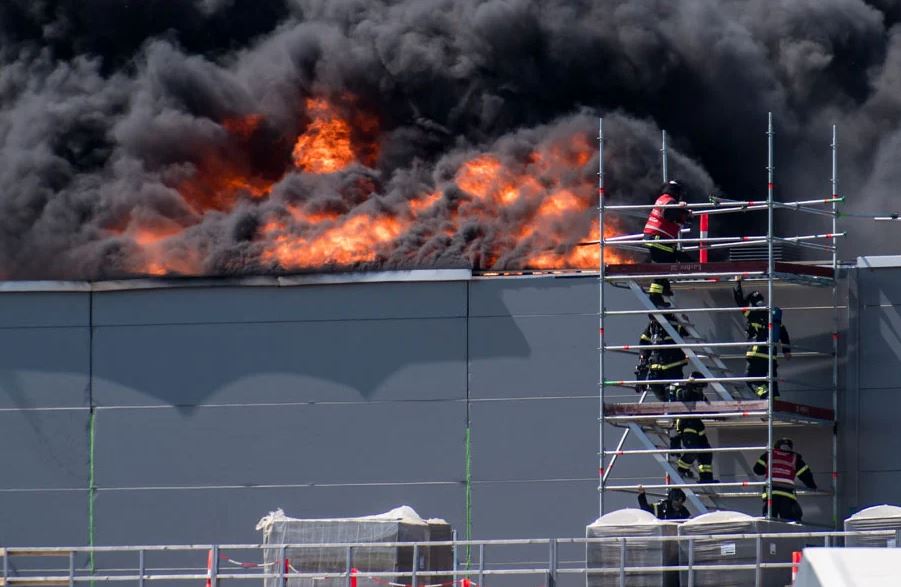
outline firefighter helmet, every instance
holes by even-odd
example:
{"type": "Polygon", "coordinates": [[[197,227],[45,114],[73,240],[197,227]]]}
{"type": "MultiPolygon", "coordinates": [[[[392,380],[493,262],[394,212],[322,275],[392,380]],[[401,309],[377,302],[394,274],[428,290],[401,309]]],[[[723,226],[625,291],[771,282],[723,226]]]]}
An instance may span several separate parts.
{"type": "Polygon", "coordinates": [[[762,294],[757,290],[753,290],[748,296],[747,301],[750,306],[756,307],[760,307],[765,306],[765,300],[762,294]]]}
{"type": "Polygon", "coordinates": [[[668,501],[678,500],[683,501],[687,498],[683,490],[679,488],[673,488],[668,491],[667,496],[668,501]]]}
{"type": "Polygon", "coordinates": [[[777,307],[773,307],[772,312],[773,322],[777,324],[781,324],[782,320],[782,315],[783,313],[781,308],[777,307]]]}
{"type": "Polygon", "coordinates": [[[668,180],[661,188],[660,194],[667,194],[673,196],[677,201],[681,201],[684,199],[685,191],[684,185],[675,180],[668,180]]]}
{"type": "Polygon", "coordinates": [[[776,440],[774,444],[774,448],[779,450],[783,450],[792,451],[793,449],[793,442],[790,438],[784,437],[776,440]]]}

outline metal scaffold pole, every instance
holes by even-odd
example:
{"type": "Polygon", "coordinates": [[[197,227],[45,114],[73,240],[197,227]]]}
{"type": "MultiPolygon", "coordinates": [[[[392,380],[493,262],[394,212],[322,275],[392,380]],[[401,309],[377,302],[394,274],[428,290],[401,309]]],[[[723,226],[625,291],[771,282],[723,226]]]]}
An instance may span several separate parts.
{"type": "Polygon", "coordinates": [[[667,137],[667,134],[665,130],[661,130],[661,151],[662,173],[662,180],[665,184],[669,180],[668,169],[667,137]]]}
{"type": "Polygon", "coordinates": [[[598,239],[599,251],[598,297],[599,305],[599,345],[598,349],[599,359],[599,406],[600,410],[599,429],[599,484],[598,488],[599,498],[599,516],[604,516],[604,484],[605,462],[605,444],[604,440],[605,416],[604,401],[605,387],[604,352],[605,337],[604,332],[604,324],[605,314],[604,297],[605,281],[604,277],[605,263],[604,259],[605,247],[604,231],[605,223],[604,150],[603,117],[599,119],[598,149],[598,227],[599,235],[598,239]]]}
{"type": "MultiPolygon", "coordinates": [[[[834,275],[832,292],[833,314],[832,350],[833,354],[832,377],[832,401],[835,420],[832,437],[832,494],[833,526],[838,528],[838,430],[837,426],[838,418],[838,377],[839,327],[838,304],[838,268],[837,240],[833,239],[832,263],[834,275]]],[[[833,123],[831,148],[832,162],[831,192],[834,199],[838,193],[837,153],[837,128],[833,123]]],[[[837,202],[833,202],[832,232],[836,234],[838,217],[837,210],[837,202]]]]}
{"type": "Polygon", "coordinates": [[[774,294],[773,281],[775,266],[773,255],[773,234],[774,230],[773,203],[774,183],[773,128],[772,111],[768,115],[768,128],[767,133],[768,147],[767,222],[767,295],[768,329],[767,333],[768,349],[767,384],[767,464],[766,485],[767,519],[773,519],[772,467],[773,429],[774,385],[773,368],[774,346],[773,333],[773,324],[774,294]]]}

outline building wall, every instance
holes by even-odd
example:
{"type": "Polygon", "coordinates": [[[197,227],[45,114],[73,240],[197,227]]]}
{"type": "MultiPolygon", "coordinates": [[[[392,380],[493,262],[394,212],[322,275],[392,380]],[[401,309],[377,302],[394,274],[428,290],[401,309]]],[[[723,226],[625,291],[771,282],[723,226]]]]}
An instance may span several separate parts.
{"type": "MultiPolygon", "coordinates": [[[[3,293],[0,297],[0,421],[5,447],[0,485],[0,543],[11,545],[87,544],[92,531],[95,544],[256,542],[255,521],[277,506],[297,517],[331,517],[370,514],[408,503],[425,517],[445,517],[463,536],[469,516],[473,538],[578,536],[597,515],[597,280],[588,276],[270,287],[215,286],[116,291],[3,293]]],[[[776,292],[796,341],[816,348],[830,345],[828,313],[792,308],[831,303],[831,291],[788,287],[776,292]]],[[[805,385],[785,384],[786,398],[829,406],[832,389],[827,360],[795,360],[782,366],[784,376],[805,385]]],[[[832,466],[817,437],[802,437],[798,443],[825,486],[832,466]]],[[[648,462],[622,462],[616,467],[620,482],[659,482],[659,469],[648,462]]],[[[635,343],[645,317],[608,319],[609,340],[635,343]]],[[[740,316],[697,324],[721,340],[741,338],[740,316]]],[[[865,506],[882,475],[898,473],[867,469],[853,506],[865,506]]],[[[635,357],[611,354],[605,367],[611,376],[629,377],[635,357]]],[[[639,309],[630,292],[608,287],[610,307],[639,309]]],[[[680,298],[680,303],[731,303],[727,291],[680,298]]],[[[723,458],[715,463],[724,478],[742,471],[741,463],[723,458]]],[[[608,510],[634,504],[634,495],[620,494],[608,499],[608,510]]],[[[804,505],[814,518],[828,517],[828,506],[804,505]]],[[[867,390],[890,400],[889,386],[868,386],[867,390]]],[[[633,401],[634,392],[609,390],[614,399],[633,401]]],[[[736,509],[757,510],[758,500],[737,501],[736,509]]],[[[606,428],[608,447],[620,437],[619,429],[606,428]]],[[[885,411],[872,410],[863,417],[878,420],[885,411]]]]}
{"type": "Polygon", "coordinates": [[[845,398],[840,425],[844,461],[848,464],[847,475],[842,479],[843,511],[855,511],[866,506],[886,503],[901,504],[901,455],[896,448],[898,444],[896,431],[901,410],[901,377],[898,369],[901,363],[901,269],[898,262],[879,264],[877,259],[860,258],[859,267],[850,281],[849,305],[852,309],[849,331],[848,386],[851,391],[845,398]]]}

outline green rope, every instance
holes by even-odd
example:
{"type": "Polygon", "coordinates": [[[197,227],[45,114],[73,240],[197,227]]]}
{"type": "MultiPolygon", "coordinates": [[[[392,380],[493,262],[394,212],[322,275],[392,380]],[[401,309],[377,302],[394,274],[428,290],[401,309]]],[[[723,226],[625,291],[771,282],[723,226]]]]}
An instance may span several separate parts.
{"type": "MultiPolygon", "coordinates": [[[[468,424],[465,433],[465,540],[469,541],[472,540],[472,481],[471,458],[471,429],[468,424]]],[[[466,545],[466,565],[467,569],[471,568],[472,562],[472,558],[471,545],[466,545]]]]}

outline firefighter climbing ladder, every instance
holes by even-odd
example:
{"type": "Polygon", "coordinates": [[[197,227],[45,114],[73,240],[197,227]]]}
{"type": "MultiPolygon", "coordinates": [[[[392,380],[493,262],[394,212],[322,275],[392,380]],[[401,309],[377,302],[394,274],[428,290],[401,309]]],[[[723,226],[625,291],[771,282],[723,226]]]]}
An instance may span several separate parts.
{"type": "MultiPolygon", "coordinates": [[[[668,430],[678,417],[701,418],[708,426],[766,429],[766,439],[755,444],[690,450],[695,453],[766,453],[771,462],[775,426],[824,427],[832,435],[832,494],[832,519],[837,520],[837,438],[834,424],[838,403],[838,275],[837,238],[845,235],[837,232],[838,203],[844,200],[838,195],[836,127],[832,127],[830,197],[792,202],[774,201],[774,173],[773,122],[771,113],[768,118],[767,196],[765,200],[736,200],[710,196],[710,202],[682,205],[704,219],[700,238],[681,238],[655,241],[701,252],[701,263],[606,264],[605,253],[608,246],[635,250],[640,244],[643,234],[607,236],[608,216],[646,214],[654,205],[608,205],[605,190],[603,118],[599,122],[598,214],[599,230],[599,511],[605,513],[605,494],[610,491],[635,492],[642,486],[650,492],[682,487],[697,514],[720,508],[724,498],[772,495],[772,478],[769,469],[765,480],[754,480],[745,460],[739,460],[749,477],[711,484],[692,483],[683,478],[667,457],[686,451],[669,448],[668,430]],[[832,305],[805,308],[832,311],[832,350],[805,350],[792,353],[797,357],[832,357],[832,409],[781,401],[768,392],[766,399],[746,399],[748,383],[764,383],[771,392],[776,381],[772,359],[775,355],[773,317],[775,283],[811,287],[832,287],[832,305]],[[754,341],[706,341],[691,319],[694,315],[709,314],[713,317],[747,309],[733,306],[657,309],[641,285],[653,279],[668,279],[677,291],[731,287],[737,278],[766,286],[768,369],[766,377],[732,376],[720,352],[730,349],[746,350],[754,341]],[[672,344],[654,345],[654,349],[681,348],[686,354],[691,370],[701,372],[702,380],[680,379],[655,380],[662,384],[702,381],[709,385],[707,402],[649,402],[644,379],[616,379],[605,369],[607,353],[638,353],[636,344],[612,344],[605,335],[605,322],[618,316],[651,314],[672,339],[672,344]],[[767,228],[766,235],[714,237],[707,236],[707,221],[712,215],[766,212],[767,228]],[[784,210],[831,218],[830,233],[782,237],[774,234],[774,210],[784,210]],[[652,457],[663,470],[663,483],[617,484],[612,476],[617,461],[628,457],[652,457]],[[765,261],[706,262],[707,251],[756,245],[766,247],[765,261]],[[773,247],[777,243],[830,254],[831,260],[814,263],[790,263],[776,260],[773,247]],[[609,286],[631,290],[643,310],[617,310],[606,307],[605,291],[609,286]],[[637,402],[610,403],[607,391],[612,388],[644,388],[637,402]],[[605,423],[623,429],[618,440],[612,447],[605,440],[605,423]],[[674,327],[664,314],[674,314],[685,330],[674,327]],[[630,435],[640,445],[640,449],[624,449],[630,435]]],[[[661,143],[663,181],[669,180],[665,131],[661,143]]]]}

